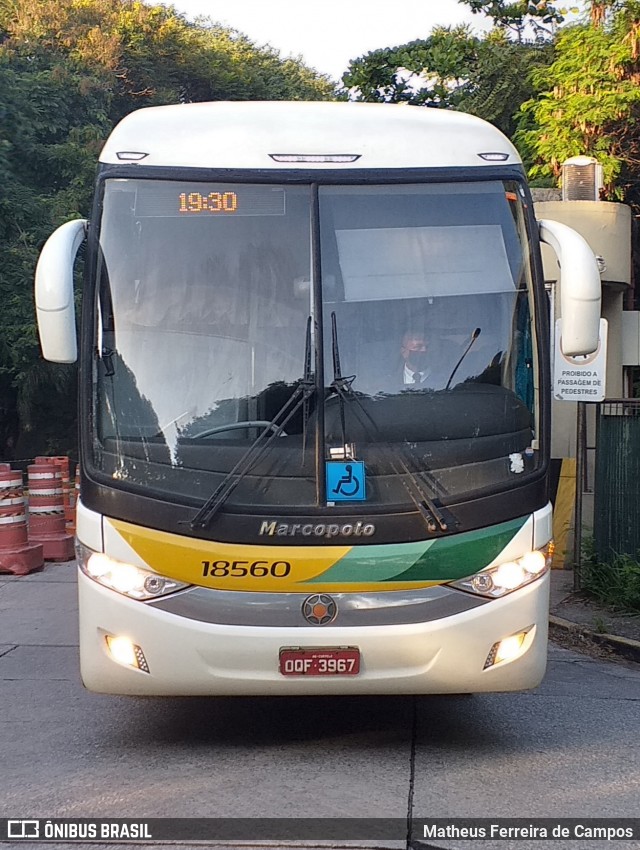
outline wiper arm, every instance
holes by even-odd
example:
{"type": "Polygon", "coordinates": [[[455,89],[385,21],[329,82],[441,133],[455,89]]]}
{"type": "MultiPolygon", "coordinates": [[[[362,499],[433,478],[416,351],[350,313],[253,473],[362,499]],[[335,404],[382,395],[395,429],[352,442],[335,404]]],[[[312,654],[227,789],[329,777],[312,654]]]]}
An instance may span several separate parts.
{"type": "MultiPolygon", "coordinates": [[[[303,383],[310,386],[314,385],[314,379],[312,365],[311,334],[311,315],[307,319],[305,342],[305,349],[303,379],[303,383]]],[[[307,428],[309,417],[309,403],[312,393],[309,393],[303,400],[302,406],[303,412],[303,421],[302,425],[303,435],[301,464],[304,465],[304,460],[306,452],[307,428]]]]}
{"type": "Polygon", "coordinates": [[[240,482],[264,455],[276,437],[281,435],[286,425],[302,406],[306,406],[316,389],[310,368],[311,360],[311,317],[308,316],[305,346],[304,374],[291,396],[269,422],[265,424],[263,429],[198,512],[189,523],[192,529],[205,528],[219,511],[240,482]]]}
{"type": "Polygon", "coordinates": [[[442,532],[449,530],[449,526],[443,514],[433,501],[425,492],[418,476],[409,466],[404,455],[406,451],[404,445],[402,454],[398,457],[387,441],[383,439],[376,423],[365,409],[352,387],[355,376],[343,377],[341,372],[336,315],[334,311],[331,315],[332,325],[332,344],[334,379],[331,386],[338,395],[340,407],[340,416],[344,451],[346,457],[346,430],[345,407],[347,402],[351,402],[367,421],[359,417],[366,435],[370,440],[372,432],[376,441],[383,450],[395,475],[399,476],[402,484],[425,522],[430,533],[435,533],[439,528],[442,532]],[[411,486],[404,478],[402,473],[408,476],[411,486]],[[396,458],[401,466],[399,471],[396,458]]]}
{"type": "MultiPolygon", "coordinates": [[[[382,439],[380,432],[375,422],[370,415],[364,408],[355,393],[351,392],[346,398],[354,402],[357,408],[368,421],[378,444],[379,444],[387,458],[392,471],[397,475],[412,501],[425,522],[428,532],[433,533],[439,529],[444,532],[449,531],[449,525],[442,512],[423,488],[418,473],[409,467],[406,457],[406,447],[403,446],[400,455],[396,454],[387,440],[382,439]],[[409,478],[409,483],[404,479],[403,474],[409,478]]],[[[366,423],[360,418],[361,424],[367,433],[366,423]]]]}
{"type": "Polygon", "coordinates": [[[336,313],[332,311],[331,316],[332,340],[333,380],[331,387],[336,393],[339,399],[340,411],[340,416],[343,450],[346,459],[347,453],[346,421],[345,414],[345,400],[355,396],[352,389],[352,385],[357,375],[347,376],[343,376],[341,370],[341,366],[337,330],[337,324],[336,313]]]}

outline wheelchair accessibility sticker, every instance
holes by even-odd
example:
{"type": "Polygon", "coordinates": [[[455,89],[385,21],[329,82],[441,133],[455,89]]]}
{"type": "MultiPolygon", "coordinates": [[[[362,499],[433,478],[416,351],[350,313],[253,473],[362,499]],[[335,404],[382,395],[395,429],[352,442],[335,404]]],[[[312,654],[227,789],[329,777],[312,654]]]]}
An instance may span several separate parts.
{"type": "Polygon", "coordinates": [[[358,461],[330,461],[326,463],[327,502],[366,500],[364,462],[358,461]]]}

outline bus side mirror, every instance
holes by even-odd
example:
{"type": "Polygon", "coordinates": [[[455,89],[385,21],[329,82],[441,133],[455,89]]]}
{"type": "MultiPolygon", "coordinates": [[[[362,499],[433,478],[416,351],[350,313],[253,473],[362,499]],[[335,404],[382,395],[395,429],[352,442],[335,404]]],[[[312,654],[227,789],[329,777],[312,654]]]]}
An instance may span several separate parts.
{"type": "Polygon", "coordinates": [[[584,238],[574,230],[566,225],[552,220],[540,220],[539,225],[540,240],[549,244],[556,254],[561,271],[561,305],[562,333],[561,346],[563,354],[570,356],[586,355],[594,352],[598,348],[601,305],[601,279],[595,255],[584,238]]]}
{"type": "Polygon", "coordinates": [[[68,222],[59,227],[49,238],[42,249],[37,265],[35,277],[35,297],[38,328],[43,356],[46,360],[61,363],[74,363],[77,358],[77,347],[73,282],[73,267],[78,250],[85,238],[88,222],[83,219],[68,222]]]}

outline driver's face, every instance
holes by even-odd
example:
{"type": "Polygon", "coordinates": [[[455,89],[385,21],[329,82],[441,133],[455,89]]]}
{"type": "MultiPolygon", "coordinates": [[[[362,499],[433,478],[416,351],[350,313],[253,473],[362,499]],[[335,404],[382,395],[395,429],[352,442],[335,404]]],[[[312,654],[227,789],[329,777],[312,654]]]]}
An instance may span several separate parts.
{"type": "Polygon", "coordinates": [[[412,336],[404,339],[401,351],[402,355],[405,361],[411,360],[412,354],[419,353],[425,353],[427,349],[426,341],[424,337],[420,336],[412,336]]]}

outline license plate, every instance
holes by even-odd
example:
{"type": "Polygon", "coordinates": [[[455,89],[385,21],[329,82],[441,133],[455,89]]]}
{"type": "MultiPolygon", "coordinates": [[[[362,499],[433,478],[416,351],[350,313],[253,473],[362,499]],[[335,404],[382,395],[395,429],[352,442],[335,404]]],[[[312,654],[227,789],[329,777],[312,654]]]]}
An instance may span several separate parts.
{"type": "Polygon", "coordinates": [[[285,676],[350,676],[358,674],[360,669],[360,652],[358,647],[314,648],[281,648],[279,655],[279,672],[285,676]]]}

